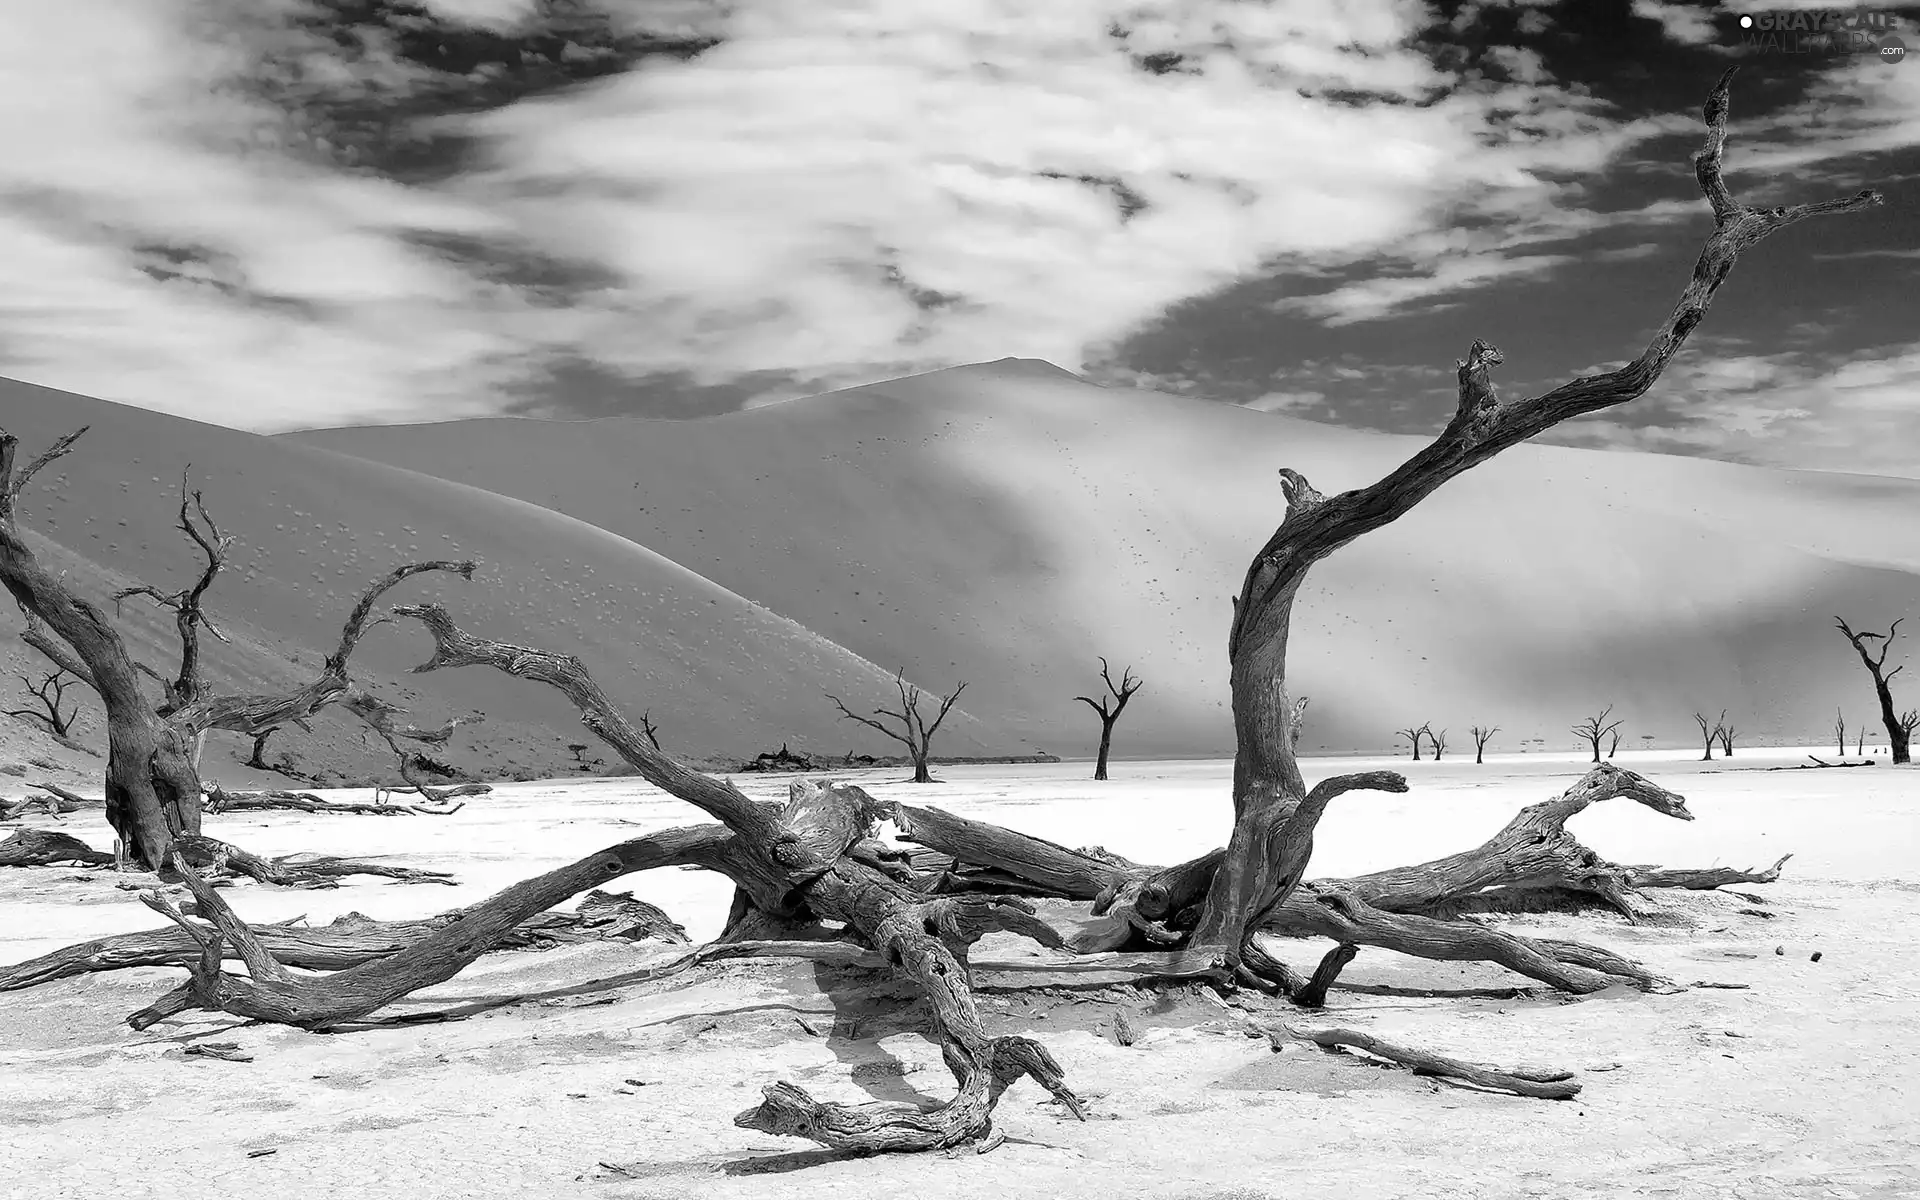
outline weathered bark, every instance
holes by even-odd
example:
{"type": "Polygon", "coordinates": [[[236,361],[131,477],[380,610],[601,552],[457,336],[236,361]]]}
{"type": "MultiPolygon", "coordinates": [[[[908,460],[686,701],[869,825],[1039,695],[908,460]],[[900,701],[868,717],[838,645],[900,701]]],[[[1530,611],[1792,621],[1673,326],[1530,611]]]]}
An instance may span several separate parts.
{"type": "Polygon", "coordinates": [[[376,803],[361,803],[327,800],[312,793],[281,790],[234,792],[215,784],[208,789],[204,811],[209,814],[240,811],[278,810],[357,815],[447,815],[459,811],[461,804],[406,805],[386,802],[384,789],[376,791],[376,803]]]}
{"type": "Polygon", "coordinates": [[[1101,721],[1101,731],[1094,778],[1098,781],[1108,780],[1108,767],[1113,729],[1132,695],[1142,686],[1143,681],[1132,677],[1130,668],[1124,669],[1122,680],[1117,684],[1112,680],[1107,660],[1101,656],[1101,678],[1108,694],[1096,700],[1087,696],[1074,697],[1093,709],[1101,721]]]}
{"type": "Polygon", "coordinates": [[[267,859],[217,839],[200,835],[181,834],[173,840],[173,861],[182,859],[193,866],[213,872],[244,875],[264,884],[296,888],[319,889],[338,887],[341,878],[357,875],[391,878],[399,882],[453,884],[454,880],[446,873],[323,855],[297,854],[267,859]]]}
{"type": "Polygon", "coordinates": [[[901,707],[898,711],[876,708],[873,715],[898,723],[898,730],[876,719],[855,714],[838,698],[830,694],[826,697],[838,708],[844,718],[863,724],[906,746],[914,768],[913,783],[935,783],[929,771],[930,741],[968,684],[964,680],[949,694],[940,698],[940,706],[930,726],[918,708],[925,695],[919,687],[905,681],[903,673],[897,673],[895,683],[900,696],[901,707]]]}
{"type": "Polygon", "coordinates": [[[1681,869],[1647,865],[1637,865],[1626,868],[1631,886],[1638,888],[1664,887],[1697,890],[1709,890],[1733,884],[1763,884],[1777,881],[1784,865],[1793,855],[1789,853],[1783,855],[1767,868],[1759,870],[1743,870],[1731,868],[1681,869]]]}
{"type": "Polygon", "coordinates": [[[1911,737],[1916,726],[1920,724],[1920,713],[1916,713],[1916,721],[1905,721],[1896,711],[1889,683],[1905,666],[1899,665],[1889,672],[1884,669],[1887,656],[1903,618],[1894,620],[1885,634],[1852,630],[1845,620],[1836,617],[1836,627],[1843,632],[1872,678],[1883,724],[1888,734],[1893,764],[1909,764],[1911,737]],[[1867,642],[1879,641],[1878,655],[1870,653],[1867,642]]]}
{"type": "Polygon", "coordinates": [[[1537,1070],[1499,1067],[1465,1062],[1422,1050],[1401,1046],[1358,1030],[1337,1028],[1316,1030],[1286,1029],[1286,1036],[1309,1042],[1333,1052],[1347,1046],[1412,1070],[1415,1074],[1453,1079],[1484,1088],[1534,1098],[1564,1100],[1573,1098],[1582,1090],[1572,1072],[1555,1069],[1537,1070]]]}
{"type": "MultiPolygon", "coordinates": [[[[311,927],[292,923],[250,926],[262,945],[283,965],[314,971],[336,971],[380,960],[403,950],[458,918],[459,910],[418,921],[376,921],[351,912],[324,926],[311,927]]],[[[624,894],[590,892],[575,912],[541,912],[512,927],[488,951],[550,947],[597,940],[688,942],[685,931],[656,907],[624,894]]],[[[0,992],[18,990],[84,974],[140,967],[192,965],[201,959],[201,944],[176,925],[98,939],[64,948],[27,961],[0,968],[0,992]]],[[[238,960],[238,952],[229,944],[222,951],[228,960],[238,960]]]]}
{"type": "Polygon", "coordinates": [[[70,862],[86,865],[111,865],[115,859],[112,854],[96,850],[79,839],[61,832],[27,828],[17,830],[0,843],[0,867],[36,866],[70,862]]]}

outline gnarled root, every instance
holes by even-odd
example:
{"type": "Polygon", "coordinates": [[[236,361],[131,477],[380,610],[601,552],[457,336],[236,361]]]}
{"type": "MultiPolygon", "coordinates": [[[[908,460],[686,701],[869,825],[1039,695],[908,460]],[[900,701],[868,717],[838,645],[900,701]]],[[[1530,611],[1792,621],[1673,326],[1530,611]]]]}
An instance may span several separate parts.
{"type": "MultiPolygon", "coordinates": [[[[1505,1068],[1465,1062],[1415,1048],[1404,1047],[1361,1031],[1343,1028],[1308,1030],[1287,1028],[1284,1036],[1305,1041],[1335,1053],[1345,1046],[1411,1069],[1415,1074],[1449,1078],[1484,1088],[1535,1098],[1562,1100],[1575,1097],[1582,1089],[1573,1072],[1554,1069],[1505,1068]]],[[[1268,1036],[1279,1045],[1277,1032],[1268,1030],[1268,1036]]]]}

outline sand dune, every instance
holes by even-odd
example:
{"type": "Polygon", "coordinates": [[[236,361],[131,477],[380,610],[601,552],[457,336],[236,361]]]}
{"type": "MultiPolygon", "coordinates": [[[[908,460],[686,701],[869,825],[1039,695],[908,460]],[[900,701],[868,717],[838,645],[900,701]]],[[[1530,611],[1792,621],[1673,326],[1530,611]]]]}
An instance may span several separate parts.
{"type": "MultiPolygon", "coordinates": [[[[298,433],[279,442],[344,452],[517,496],[643,544],[867,659],[936,685],[967,677],[970,712],[1009,735],[1059,753],[1088,753],[1090,719],[1071,697],[1094,685],[1097,654],[1131,665],[1149,681],[1120,730],[1123,754],[1214,754],[1230,747],[1224,642],[1231,593],[1282,509],[1275,468],[1293,465],[1327,492],[1370,482],[1418,448],[1419,439],[1339,429],[1210,402],[1091,385],[1044,363],[1008,359],[693,422],[620,418],[583,422],[500,420],[298,433]]],[[[1669,744],[1691,735],[1693,709],[1729,710],[1744,737],[1800,740],[1830,726],[1836,704],[1865,716],[1872,698],[1829,613],[1874,625],[1901,613],[1920,570],[1920,527],[1899,518],[1920,508],[1920,482],[1752,468],[1673,457],[1524,446],[1453,482],[1402,521],[1351,546],[1316,569],[1301,602],[1293,651],[1295,690],[1314,697],[1305,746],[1335,751],[1382,748],[1407,721],[1451,728],[1456,750],[1472,722],[1499,723],[1506,747],[1532,737],[1565,747],[1568,723],[1606,703],[1627,720],[1627,745],[1650,733],[1669,744]]]]}
{"type": "MultiPolygon", "coordinates": [[[[534,504],[352,457],[45,389],[0,380],[0,426],[21,437],[31,453],[80,423],[93,426],[74,454],[49,468],[22,500],[25,525],[54,545],[48,550],[98,602],[131,579],[179,587],[195,567],[191,549],[174,529],[180,474],[188,463],[216,518],[241,540],[209,607],[237,645],[210,647],[213,675],[237,687],[275,686],[313,673],[359,591],[394,564],[412,559],[473,557],[483,565],[475,581],[409,581],[390,595],[394,601],[440,598],[474,631],[578,654],[594,664],[608,691],[638,714],[651,707],[666,746],[679,751],[751,753],[785,737],[844,748],[845,735],[820,690],[878,696],[891,674],[642,545],[534,504]]],[[[394,625],[373,631],[357,657],[381,693],[434,716],[480,708],[491,720],[455,744],[453,760],[478,768],[563,773],[567,742],[586,741],[569,706],[551,692],[489,672],[463,671],[397,678],[431,650],[425,635],[394,625]]],[[[289,732],[284,744],[310,760],[382,766],[351,719],[329,715],[312,738],[289,732]]],[[[172,631],[142,602],[129,601],[124,616],[139,655],[163,664],[171,653],[172,631]]],[[[1008,733],[964,713],[954,717],[949,745],[957,754],[1007,749],[1008,733]]],[[[0,667],[36,667],[38,658],[7,635],[0,667]]],[[[230,777],[232,753],[221,752],[216,777],[230,777]]]]}

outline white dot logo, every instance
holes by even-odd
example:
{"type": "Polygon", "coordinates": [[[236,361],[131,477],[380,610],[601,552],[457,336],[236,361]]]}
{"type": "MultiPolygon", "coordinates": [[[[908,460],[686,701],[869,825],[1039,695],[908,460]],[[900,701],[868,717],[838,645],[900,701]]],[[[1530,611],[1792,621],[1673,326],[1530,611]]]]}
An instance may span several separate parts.
{"type": "Polygon", "coordinates": [[[1739,24],[1742,29],[1751,29],[1754,24],[1754,18],[1750,15],[1742,15],[1739,19],[1739,24]]]}

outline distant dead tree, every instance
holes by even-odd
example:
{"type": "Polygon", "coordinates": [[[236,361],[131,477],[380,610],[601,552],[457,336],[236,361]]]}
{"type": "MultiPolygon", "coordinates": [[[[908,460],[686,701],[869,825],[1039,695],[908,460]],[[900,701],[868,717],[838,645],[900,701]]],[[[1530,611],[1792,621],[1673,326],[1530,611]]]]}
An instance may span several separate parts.
{"type": "Polygon", "coordinates": [[[1428,730],[1428,738],[1433,750],[1433,761],[1440,761],[1448,744],[1446,736],[1447,730],[1443,728],[1437,733],[1428,730]]]}
{"type": "Polygon", "coordinates": [[[1862,724],[1856,728],[1856,755],[1864,755],[1864,746],[1865,726],[1862,724]]]}
{"type": "Polygon", "coordinates": [[[574,755],[577,765],[584,770],[588,765],[584,756],[586,751],[591,747],[585,743],[574,743],[566,745],[566,749],[574,755]]]}
{"type": "Polygon", "coordinates": [[[1836,626],[1846,636],[1872,677],[1884,725],[1889,736],[1893,764],[1910,763],[1911,728],[1905,727],[1896,711],[1890,689],[1890,680],[1905,667],[1897,666],[1891,671],[1884,671],[1884,664],[1902,618],[1894,620],[1885,634],[1852,630],[1846,621],[1836,617],[1836,626]],[[1867,642],[1880,642],[1877,655],[1870,653],[1867,642]]]}
{"type": "Polygon", "coordinates": [[[5,715],[26,719],[40,724],[57,739],[67,740],[72,724],[78,714],[77,705],[63,709],[65,692],[72,682],[79,682],[64,668],[45,675],[37,685],[31,676],[23,674],[20,677],[28,693],[35,697],[41,706],[40,710],[22,709],[10,710],[5,715]]]}
{"type": "Polygon", "coordinates": [[[1845,744],[1846,726],[1842,709],[1837,709],[1834,730],[1837,742],[1837,753],[1840,757],[1845,755],[1845,744]]]}
{"type": "Polygon", "coordinates": [[[1620,733],[1617,725],[1612,731],[1609,746],[1606,757],[1611,760],[1616,755],[1620,740],[1620,733]]]}
{"type": "Polygon", "coordinates": [[[1423,761],[1422,750],[1422,744],[1429,731],[1428,725],[1424,724],[1422,726],[1406,728],[1396,731],[1396,736],[1406,738],[1412,743],[1412,761],[1423,761]]]}
{"type": "MultiPolygon", "coordinates": [[[[1709,719],[1704,713],[1696,711],[1692,716],[1699,727],[1704,740],[1703,757],[1702,761],[1711,761],[1713,756],[1713,748],[1720,735],[1722,727],[1720,723],[1709,725],[1709,719]]],[[[1724,722],[1725,710],[1720,716],[1724,722]]]]}
{"type": "Polygon", "coordinates": [[[925,695],[920,688],[905,681],[903,671],[898,671],[895,682],[900,696],[901,707],[898,711],[876,708],[873,716],[899,723],[897,729],[872,718],[855,714],[835,696],[827,696],[846,718],[868,726],[906,746],[914,766],[913,783],[934,783],[928,767],[931,738],[943,722],[967,684],[964,680],[949,694],[939,698],[940,704],[931,724],[927,723],[919,709],[925,695]]]}
{"type": "Polygon", "coordinates": [[[1571,732],[1589,743],[1592,750],[1592,762],[1597,763],[1601,762],[1600,740],[1616,731],[1624,720],[1606,721],[1613,708],[1610,704],[1600,712],[1577,723],[1571,727],[1571,732]]]}
{"type": "Polygon", "coordinates": [[[1474,740],[1476,748],[1476,765],[1483,764],[1484,749],[1493,735],[1499,731],[1500,727],[1495,726],[1487,727],[1477,725],[1470,727],[1470,734],[1474,740]]]}
{"type": "Polygon", "coordinates": [[[1899,717],[1899,725],[1906,740],[1910,746],[1915,729],[1920,727],[1920,710],[1909,709],[1899,717]]]}
{"type": "Polygon", "coordinates": [[[1141,688],[1143,681],[1131,675],[1130,667],[1123,669],[1122,679],[1117,684],[1111,677],[1107,660],[1101,656],[1101,678],[1108,694],[1095,699],[1083,695],[1074,697],[1092,708],[1101,720],[1101,731],[1094,780],[1108,780],[1108,764],[1113,729],[1132,695],[1141,688]]]}
{"type": "Polygon", "coordinates": [[[661,749],[657,733],[657,728],[651,720],[650,709],[643,713],[640,719],[641,731],[648,739],[652,746],[656,751],[661,749]]]}
{"type": "Polygon", "coordinates": [[[1731,757],[1733,753],[1733,743],[1738,731],[1732,723],[1723,720],[1718,730],[1718,737],[1724,757],[1731,757]]]}

